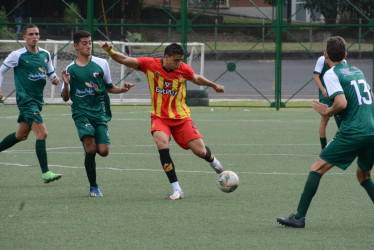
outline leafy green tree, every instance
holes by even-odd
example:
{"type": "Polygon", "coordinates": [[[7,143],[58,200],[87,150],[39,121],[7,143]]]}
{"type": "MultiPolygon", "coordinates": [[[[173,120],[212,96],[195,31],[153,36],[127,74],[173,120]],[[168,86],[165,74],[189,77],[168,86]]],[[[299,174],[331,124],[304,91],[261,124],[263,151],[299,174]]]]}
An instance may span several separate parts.
{"type": "MultiPolygon", "coordinates": [[[[80,10],[77,4],[73,3],[71,3],[70,2],[69,7],[65,7],[64,12],[64,21],[67,23],[76,23],[78,18],[79,18],[80,12],[80,10]]],[[[70,26],[71,32],[71,37],[73,40],[74,28],[76,27],[70,26]]]]}

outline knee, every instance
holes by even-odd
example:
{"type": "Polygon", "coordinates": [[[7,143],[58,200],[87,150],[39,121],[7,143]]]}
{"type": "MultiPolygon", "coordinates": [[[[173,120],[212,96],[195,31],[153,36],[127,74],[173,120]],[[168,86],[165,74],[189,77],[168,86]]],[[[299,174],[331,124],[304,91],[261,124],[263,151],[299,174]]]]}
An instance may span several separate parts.
{"type": "Polygon", "coordinates": [[[97,147],[97,152],[100,156],[105,157],[109,155],[109,149],[110,149],[109,145],[103,144],[98,144],[97,147]]]}
{"type": "Polygon", "coordinates": [[[100,150],[97,152],[100,156],[105,157],[109,155],[109,150],[100,150]]]}
{"type": "Polygon", "coordinates": [[[97,152],[96,147],[91,145],[86,145],[85,148],[85,152],[91,154],[96,154],[97,152]]]}
{"type": "Polygon", "coordinates": [[[364,183],[367,180],[371,178],[371,175],[370,171],[364,172],[363,173],[359,167],[357,167],[356,174],[357,179],[360,184],[364,183]]]}
{"type": "Polygon", "coordinates": [[[204,148],[200,147],[198,148],[196,148],[192,150],[194,154],[200,158],[205,158],[207,153],[207,151],[205,147],[204,148]]]}
{"type": "Polygon", "coordinates": [[[46,140],[48,135],[47,131],[44,131],[39,134],[37,139],[40,140],[46,140]]]}
{"type": "Polygon", "coordinates": [[[16,134],[15,136],[17,141],[23,141],[27,139],[29,134],[30,133],[25,133],[21,134],[16,134]]]}

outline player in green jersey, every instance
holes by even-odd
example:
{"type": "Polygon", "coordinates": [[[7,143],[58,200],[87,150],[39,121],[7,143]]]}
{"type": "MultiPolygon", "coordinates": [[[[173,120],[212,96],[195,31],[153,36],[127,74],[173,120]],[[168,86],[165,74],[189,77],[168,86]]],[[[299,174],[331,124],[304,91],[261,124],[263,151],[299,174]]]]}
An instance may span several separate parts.
{"type": "Polygon", "coordinates": [[[0,152],[9,148],[19,142],[27,139],[30,132],[33,131],[36,137],[36,141],[35,148],[37,156],[42,172],[42,178],[45,184],[59,179],[62,175],[51,172],[48,167],[46,147],[47,130],[40,113],[44,104],[43,95],[43,91],[46,84],[46,77],[50,79],[53,85],[59,85],[59,79],[55,73],[51,58],[50,53],[42,48],[38,47],[39,37],[39,30],[37,26],[33,24],[28,24],[23,27],[23,38],[26,42],[26,46],[9,54],[0,68],[0,99],[3,98],[1,89],[1,85],[4,73],[11,68],[14,68],[14,75],[16,91],[16,100],[20,113],[18,119],[19,126],[16,132],[9,135],[0,142],[0,152]]]}
{"type": "Polygon", "coordinates": [[[62,71],[62,76],[64,83],[62,89],[62,97],[65,102],[69,100],[73,101],[71,106],[72,116],[76,126],[80,140],[82,141],[85,152],[85,158],[84,163],[87,175],[90,185],[90,196],[94,197],[99,196],[103,196],[96,181],[96,164],[95,159],[96,153],[104,157],[108,155],[110,142],[107,122],[111,120],[111,116],[108,93],[117,94],[127,92],[136,84],[126,83],[120,88],[112,84],[109,66],[106,60],[91,55],[92,50],[91,35],[89,32],[82,30],[74,33],[74,47],[77,52],[77,58],[62,71]]]}
{"type": "Polygon", "coordinates": [[[341,116],[341,122],[339,130],[334,138],[325,148],[312,166],[299,202],[296,214],[292,214],[287,218],[277,217],[278,223],[287,226],[299,228],[305,228],[305,217],[311,202],[318,188],[321,177],[334,166],[344,170],[349,167],[356,157],[358,158],[357,163],[356,176],[358,181],[366,191],[374,204],[374,183],[371,178],[371,172],[374,162],[374,107],[371,89],[364,76],[361,70],[356,67],[348,65],[343,61],[347,54],[346,49],[346,44],[343,38],[336,36],[328,39],[326,49],[324,55],[327,63],[330,68],[325,74],[323,80],[324,80],[329,98],[334,100],[331,107],[316,101],[312,104],[313,109],[322,115],[331,117],[333,115],[340,112],[341,116]]]}

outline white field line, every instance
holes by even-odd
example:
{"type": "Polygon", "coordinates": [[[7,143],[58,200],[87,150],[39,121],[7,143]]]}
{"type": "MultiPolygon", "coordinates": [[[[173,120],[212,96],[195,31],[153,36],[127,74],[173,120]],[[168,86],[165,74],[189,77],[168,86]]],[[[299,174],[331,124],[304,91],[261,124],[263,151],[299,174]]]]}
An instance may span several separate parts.
{"type": "MultiPolygon", "coordinates": [[[[256,175],[274,175],[295,176],[306,176],[310,173],[308,172],[303,173],[271,172],[239,172],[238,170],[237,174],[256,175]]],[[[119,168],[107,167],[109,168],[101,167],[97,167],[98,170],[119,171],[128,171],[149,172],[163,172],[163,170],[161,169],[146,169],[142,168],[136,169],[127,169],[119,168]]],[[[85,167],[83,166],[70,166],[60,165],[50,164],[49,166],[51,167],[69,169],[85,169],[85,167]]],[[[188,173],[192,173],[217,174],[212,171],[182,170],[178,169],[177,173],[178,172],[188,173]]],[[[26,167],[33,167],[30,165],[12,163],[0,162],[0,165],[9,166],[26,167]]],[[[347,173],[344,172],[340,173],[328,173],[325,175],[352,175],[355,173],[347,173]]]]}

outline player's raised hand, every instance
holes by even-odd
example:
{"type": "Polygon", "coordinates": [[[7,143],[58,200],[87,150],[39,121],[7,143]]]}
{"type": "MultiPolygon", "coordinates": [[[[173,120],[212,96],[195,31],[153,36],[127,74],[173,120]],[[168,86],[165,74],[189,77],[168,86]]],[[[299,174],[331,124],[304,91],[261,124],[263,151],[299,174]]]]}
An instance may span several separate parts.
{"type": "Polygon", "coordinates": [[[55,75],[52,81],[53,86],[54,85],[58,85],[60,81],[58,77],[56,76],[58,75],[55,75]]]}
{"type": "Polygon", "coordinates": [[[133,83],[124,83],[124,84],[121,89],[121,92],[124,93],[128,91],[134,86],[136,85],[133,83]]]}
{"type": "Polygon", "coordinates": [[[106,42],[99,41],[99,46],[106,51],[110,51],[112,48],[113,47],[106,42]]]}
{"type": "Polygon", "coordinates": [[[221,93],[225,92],[224,91],[224,86],[216,84],[213,88],[216,92],[221,93]]]}
{"type": "Polygon", "coordinates": [[[61,73],[62,74],[62,78],[64,83],[67,84],[70,82],[70,74],[68,73],[67,72],[65,68],[61,73]]]}

